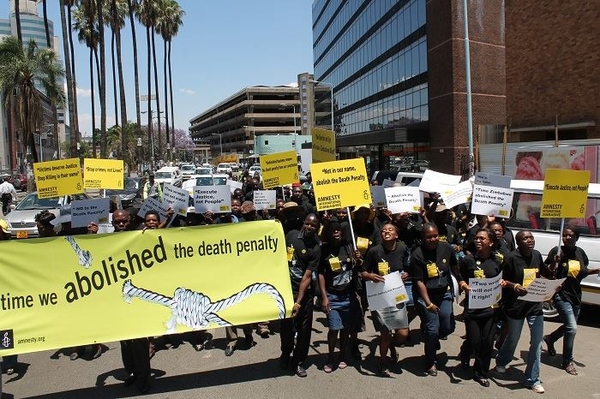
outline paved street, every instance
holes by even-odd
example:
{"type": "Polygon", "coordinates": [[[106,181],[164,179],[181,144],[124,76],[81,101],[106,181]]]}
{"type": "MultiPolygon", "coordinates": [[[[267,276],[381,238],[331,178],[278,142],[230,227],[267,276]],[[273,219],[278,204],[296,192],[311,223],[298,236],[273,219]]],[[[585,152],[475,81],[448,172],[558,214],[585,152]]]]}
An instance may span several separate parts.
{"type": "MultiPolygon", "coordinates": [[[[536,397],[535,393],[521,387],[518,381],[525,367],[524,363],[528,334],[524,332],[512,366],[503,377],[491,371],[491,386],[485,389],[472,380],[470,371],[462,371],[456,358],[464,329],[463,324],[459,322],[455,333],[442,343],[440,372],[437,377],[423,377],[422,344],[399,349],[400,362],[392,378],[381,378],[374,375],[377,363],[377,339],[369,319],[367,332],[361,333],[363,361],[360,365],[353,361],[347,369],[327,374],[322,371],[326,350],[326,331],[323,313],[316,313],[308,369],[308,378],[303,379],[282,373],[278,367],[279,337],[274,335],[267,339],[256,337],[257,345],[249,350],[239,349],[230,357],[224,356],[224,329],[215,331],[214,348],[197,353],[185,338],[177,347],[158,351],[152,361],[152,374],[150,398],[296,398],[319,397],[342,398],[381,398],[392,395],[409,398],[468,398],[483,395],[490,397],[536,397]]],[[[125,388],[121,382],[125,376],[121,364],[119,342],[105,343],[105,351],[99,359],[69,361],[68,351],[44,352],[20,355],[17,373],[11,376],[3,375],[5,398],[99,398],[136,397],[136,387],[125,388]]],[[[600,394],[597,378],[600,365],[600,347],[597,343],[599,320],[592,316],[598,312],[598,308],[584,307],[576,341],[575,355],[579,376],[572,376],[558,368],[560,364],[561,341],[556,345],[560,356],[548,357],[544,349],[542,356],[542,379],[546,392],[545,397],[569,397],[575,394],[580,398],[598,398],[600,394]]],[[[414,338],[419,336],[417,318],[412,324],[414,338]]],[[[547,332],[558,324],[549,322],[544,326],[547,332]]]]}

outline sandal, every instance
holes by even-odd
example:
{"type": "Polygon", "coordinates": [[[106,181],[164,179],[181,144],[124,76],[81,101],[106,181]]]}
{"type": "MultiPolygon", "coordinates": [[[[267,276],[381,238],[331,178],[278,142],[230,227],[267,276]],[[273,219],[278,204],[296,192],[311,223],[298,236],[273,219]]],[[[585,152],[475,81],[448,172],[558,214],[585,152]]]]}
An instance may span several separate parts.
{"type": "Polygon", "coordinates": [[[436,367],[434,366],[429,369],[425,371],[425,374],[429,376],[433,376],[433,377],[437,376],[438,372],[436,367]]]}
{"type": "Polygon", "coordinates": [[[13,373],[15,372],[14,368],[9,368],[6,370],[6,374],[9,375],[15,374],[13,373]]]}
{"type": "Polygon", "coordinates": [[[574,375],[578,375],[578,373],[573,363],[571,362],[569,362],[569,363],[563,366],[565,370],[568,374],[574,375]]]}
{"type": "Polygon", "coordinates": [[[348,364],[344,361],[343,360],[338,363],[338,368],[340,369],[344,369],[348,367],[348,364]]]}
{"type": "Polygon", "coordinates": [[[327,373],[331,373],[333,370],[333,365],[331,364],[326,364],[324,367],[324,372],[327,373]]]}

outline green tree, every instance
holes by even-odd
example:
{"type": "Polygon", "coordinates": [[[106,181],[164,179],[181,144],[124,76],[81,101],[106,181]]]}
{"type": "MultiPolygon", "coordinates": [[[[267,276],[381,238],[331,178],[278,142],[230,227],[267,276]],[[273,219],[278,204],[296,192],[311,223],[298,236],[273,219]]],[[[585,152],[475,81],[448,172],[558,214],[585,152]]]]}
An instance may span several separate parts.
{"type": "MultiPolygon", "coordinates": [[[[59,62],[56,53],[51,49],[39,49],[33,39],[24,48],[15,37],[6,37],[0,43],[0,89],[7,107],[13,114],[13,119],[16,123],[15,127],[21,131],[24,150],[30,146],[33,162],[38,162],[38,155],[34,143],[34,132],[42,129],[43,121],[42,93],[35,87],[40,84],[52,104],[61,107],[64,103],[64,95],[60,82],[64,72],[59,62]]],[[[27,151],[22,151],[23,155],[27,151]]]]}

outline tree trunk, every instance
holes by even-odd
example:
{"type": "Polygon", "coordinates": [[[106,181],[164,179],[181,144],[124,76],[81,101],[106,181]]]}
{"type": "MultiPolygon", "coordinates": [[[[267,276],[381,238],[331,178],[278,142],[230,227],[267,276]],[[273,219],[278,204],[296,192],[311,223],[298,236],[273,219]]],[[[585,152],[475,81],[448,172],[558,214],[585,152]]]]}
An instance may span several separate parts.
{"type": "MultiPolygon", "coordinates": [[[[126,102],[124,77],[123,73],[122,54],[121,38],[120,29],[115,32],[116,37],[117,63],[118,78],[119,84],[120,97],[121,99],[120,103],[122,134],[121,132],[122,140],[122,150],[121,150],[124,155],[128,154],[128,149],[127,142],[125,134],[125,129],[128,123],[126,102]]],[[[113,0],[113,7],[115,7],[115,13],[116,11],[116,5],[115,0],[113,0]]],[[[129,172],[132,168],[128,168],[129,172]]]]}
{"type": "Polygon", "coordinates": [[[173,161],[172,156],[174,143],[168,144],[170,143],[169,130],[169,104],[167,72],[167,41],[163,39],[163,82],[164,90],[165,106],[164,110],[165,116],[165,131],[166,141],[168,149],[167,158],[169,161],[173,161]]]}
{"type": "MultiPolygon", "coordinates": [[[[78,155],[77,145],[80,137],[80,133],[78,121],[77,87],[76,71],[75,66],[75,56],[73,38],[72,33],[72,29],[68,29],[68,37],[70,54],[71,70],[73,84],[72,88],[73,94],[73,118],[71,128],[71,142],[73,153],[78,155]]],[[[71,27],[72,25],[72,11],[70,6],[67,10],[68,26],[71,27]]]]}
{"type": "Polygon", "coordinates": [[[135,93],[136,115],[137,119],[138,129],[141,129],[141,116],[140,97],[139,78],[138,61],[137,42],[134,13],[132,9],[132,4],[131,0],[127,0],[129,12],[129,16],[131,28],[134,62],[134,75],[135,93]]]}
{"type": "Polygon", "coordinates": [[[106,126],[106,75],[105,56],[104,33],[104,25],[102,12],[103,6],[103,0],[97,0],[96,4],[97,6],[99,41],[100,65],[100,103],[101,119],[100,123],[101,129],[101,158],[107,158],[107,144],[106,135],[107,131],[106,126]]]}
{"type": "Polygon", "coordinates": [[[119,104],[119,98],[117,90],[117,79],[116,56],[116,47],[115,43],[116,39],[115,33],[116,32],[112,31],[111,36],[111,46],[110,50],[111,54],[112,83],[113,89],[114,109],[115,125],[119,126],[120,122],[119,121],[119,110],[118,112],[119,104]]]}
{"type": "Polygon", "coordinates": [[[153,135],[152,112],[152,103],[151,96],[152,90],[151,77],[152,75],[151,50],[150,27],[146,27],[147,54],[147,104],[148,122],[147,126],[148,130],[148,140],[151,147],[150,156],[151,160],[150,165],[153,172],[154,169],[155,160],[154,157],[154,144],[153,135]]]}
{"type": "Polygon", "coordinates": [[[90,74],[91,96],[91,105],[92,137],[92,148],[93,158],[96,158],[97,139],[96,134],[95,108],[95,96],[94,73],[94,51],[93,47],[90,47],[89,62],[90,74]]]}
{"type": "MultiPolygon", "coordinates": [[[[173,96],[172,79],[171,56],[171,39],[168,42],[168,57],[167,55],[168,63],[168,68],[169,90],[170,102],[171,124],[171,139],[173,151],[175,146],[174,129],[174,115],[173,96]]],[[[166,109],[165,112],[169,112],[166,109]]]]}
{"type": "Polygon", "coordinates": [[[51,49],[53,48],[52,41],[50,36],[48,19],[47,14],[47,0],[43,0],[43,15],[45,31],[46,40],[47,48],[51,49]]]}
{"type": "Polygon", "coordinates": [[[15,9],[14,12],[16,24],[17,36],[19,42],[22,46],[22,30],[20,16],[20,1],[18,0],[14,0],[15,9]]]}
{"type": "Polygon", "coordinates": [[[159,89],[158,74],[156,56],[155,38],[156,34],[155,33],[154,28],[152,28],[152,53],[154,73],[154,78],[156,98],[157,118],[157,126],[158,146],[161,150],[161,155],[163,149],[161,135],[161,121],[160,100],[159,89]]]}
{"type": "MultiPolygon", "coordinates": [[[[65,59],[65,74],[67,82],[67,99],[69,111],[69,126],[71,130],[70,135],[70,158],[76,155],[76,138],[72,131],[74,124],[74,103],[75,99],[73,94],[75,91],[72,73],[71,72],[71,64],[68,40],[63,40],[63,51],[65,59]],[[75,148],[75,152],[73,152],[74,148],[75,148]],[[73,146],[75,142],[75,147],[73,146]]],[[[60,9],[63,37],[68,37],[66,14],[65,13],[65,0],[60,0],[60,9]]]]}

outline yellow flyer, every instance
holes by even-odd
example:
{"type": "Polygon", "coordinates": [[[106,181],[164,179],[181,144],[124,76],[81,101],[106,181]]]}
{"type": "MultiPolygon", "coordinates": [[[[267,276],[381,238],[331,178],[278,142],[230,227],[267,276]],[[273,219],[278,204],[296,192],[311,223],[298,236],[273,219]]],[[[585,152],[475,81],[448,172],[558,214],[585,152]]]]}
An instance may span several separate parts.
{"type": "Polygon", "coordinates": [[[542,199],[541,218],[581,218],[585,217],[588,190],[590,179],[590,170],[548,169],[545,174],[544,187],[542,199]]]}
{"type": "Polygon", "coordinates": [[[91,188],[114,189],[123,189],[124,168],[124,164],[122,160],[97,159],[87,158],[84,161],[84,188],[91,188]]]}
{"type": "Polygon", "coordinates": [[[260,158],[260,162],[263,175],[263,187],[267,189],[293,183],[299,181],[298,170],[297,156],[295,151],[287,151],[278,153],[266,155],[262,155],[260,158]]]}
{"type": "Polygon", "coordinates": [[[36,163],[33,166],[36,185],[39,198],[50,198],[60,196],[80,193],[84,192],[80,163],[78,158],[67,159],[44,162],[36,163]]]}
{"type": "Polygon", "coordinates": [[[324,210],[372,203],[371,194],[363,158],[357,158],[330,162],[314,163],[310,167],[312,176],[317,208],[319,211],[324,210]]]}
{"type": "Polygon", "coordinates": [[[318,128],[312,128],[312,162],[315,163],[335,161],[336,159],[336,137],[334,131],[318,128]]]}

